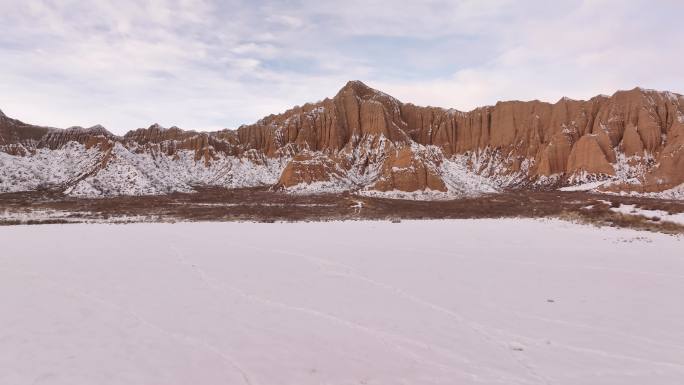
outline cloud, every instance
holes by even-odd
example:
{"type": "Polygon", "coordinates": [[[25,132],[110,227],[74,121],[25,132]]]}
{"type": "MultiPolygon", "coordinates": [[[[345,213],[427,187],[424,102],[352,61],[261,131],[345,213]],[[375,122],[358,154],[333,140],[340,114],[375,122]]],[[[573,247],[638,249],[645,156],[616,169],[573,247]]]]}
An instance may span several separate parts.
{"type": "Polygon", "coordinates": [[[684,92],[684,79],[679,67],[684,55],[679,47],[677,15],[684,14],[684,5],[677,1],[662,1],[657,8],[645,1],[624,2],[613,0],[544,2],[540,1],[391,1],[387,0],[311,1],[203,1],[199,0],[109,1],[28,0],[20,3],[0,2],[0,108],[9,115],[29,122],[61,126],[102,124],[119,133],[156,122],[196,129],[233,128],[295,105],[332,96],[348,79],[361,79],[405,101],[465,109],[506,99],[532,99],[555,100],[564,95],[580,99],[638,85],[684,92]]]}

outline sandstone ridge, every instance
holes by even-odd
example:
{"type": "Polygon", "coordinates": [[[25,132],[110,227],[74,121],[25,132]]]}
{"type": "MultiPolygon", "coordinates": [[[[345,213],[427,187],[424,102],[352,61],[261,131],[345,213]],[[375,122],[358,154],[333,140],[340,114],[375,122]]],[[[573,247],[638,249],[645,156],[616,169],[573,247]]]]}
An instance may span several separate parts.
{"type": "MultiPolygon", "coordinates": [[[[267,184],[290,191],[357,190],[375,192],[432,192],[460,194],[470,191],[494,191],[506,188],[552,188],[601,181],[603,190],[647,193],[679,188],[684,182],[684,99],[681,95],[638,88],[581,101],[564,98],[554,103],[535,101],[507,101],[465,112],[434,107],[422,107],[402,102],[359,81],[350,81],[332,98],[296,107],[281,114],[268,116],[253,124],[215,132],[186,131],[176,127],[164,128],[157,125],[131,131],[119,138],[100,126],[61,130],[34,126],[0,115],[0,148],[6,155],[3,162],[11,167],[13,159],[63,152],[77,144],[96,160],[88,164],[91,169],[71,172],[88,177],[55,183],[69,193],[76,191],[107,195],[107,190],[125,194],[129,188],[108,186],[97,175],[102,172],[109,175],[110,183],[132,183],[146,186],[132,189],[133,193],[157,193],[192,190],[192,184],[203,184],[236,187],[267,184]],[[136,176],[128,182],[117,177],[117,173],[130,172],[136,176]],[[105,184],[96,186],[93,179],[105,184]]],[[[8,168],[0,176],[6,184],[18,178],[8,168]]]]}

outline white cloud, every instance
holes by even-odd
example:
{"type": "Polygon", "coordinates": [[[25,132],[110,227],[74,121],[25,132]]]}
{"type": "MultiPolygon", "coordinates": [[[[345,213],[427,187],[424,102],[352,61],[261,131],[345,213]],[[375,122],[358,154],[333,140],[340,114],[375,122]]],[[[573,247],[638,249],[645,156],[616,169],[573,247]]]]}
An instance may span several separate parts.
{"type": "Polygon", "coordinates": [[[348,79],[361,79],[405,101],[465,109],[506,99],[531,99],[556,100],[564,95],[580,99],[636,85],[684,92],[684,78],[679,67],[684,55],[679,47],[677,16],[684,12],[682,3],[662,1],[657,8],[644,1],[620,2],[614,0],[545,2],[539,1],[375,1],[237,1],[163,0],[147,1],[28,1],[18,3],[0,2],[0,108],[9,115],[31,122],[58,126],[103,124],[118,133],[155,122],[197,129],[235,127],[296,105],[333,95],[348,79]]]}

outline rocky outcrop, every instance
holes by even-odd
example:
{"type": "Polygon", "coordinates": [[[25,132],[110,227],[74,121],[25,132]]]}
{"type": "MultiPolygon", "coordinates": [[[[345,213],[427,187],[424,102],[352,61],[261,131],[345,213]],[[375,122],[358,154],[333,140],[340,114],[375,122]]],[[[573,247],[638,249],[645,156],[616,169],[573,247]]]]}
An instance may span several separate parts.
{"type": "Polygon", "coordinates": [[[284,169],[280,177],[277,185],[284,188],[288,188],[303,184],[311,184],[334,181],[341,181],[345,179],[346,172],[339,167],[338,163],[329,157],[310,152],[306,152],[295,155],[284,169]]]}
{"type": "Polygon", "coordinates": [[[199,133],[195,131],[185,131],[177,127],[165,128],[155,124],[147,128],[141,128],[127,133],[123,138],[123,142],[138,152],[162,153],[173,157],[178,151],[187,150],[194,152],[194,159],[197,161],[201,160],[207,165],[217,158],[219,153],[226,155],[237,155],[239,146],[237,136],[233,131],[227,130],[210,133],[199,133]]]}
{"type": "MultiPolygon", "coordinates": [[[[668,145],[668,139],[682,114],[682,97],[676,94],[639,89],[617,92],[611,97],[599,96],[584,102],[564,98],[553,104],[536,101],[526,102],[514,101],[501,103],[467,112],[403,104],[391,97],[357,82],[349,82],[334,98],[296,108],[283,114],[268,117],[254,125],[239,128],[240,142],[271,155],[289,143],[297,148],[331,154],[358,146],[365,137],[384,136],[398,148],[412,142],[422,145],[439,147],[445,157],[463,154],[495,152],[503,157],[503,173],[520,171],[520,164],[528,164],[526,179],[530,183],[553,176],[562,181],[616,176],[618,156],[629,158],[644,157],[659,159],[668,145]]],[[[383,166],[383,179],[374,185],[377,189],[385,189],[389,180],[405,180],[404,176],[393,175],[393,171],[403,167],[383,166]]],[[[661,173],[670,186],[679,182],[678,171],[672,172],[674,164],[661,173]]],[[[398,183],[397,189],[427,188],[426,183],[398,183]]],[[[417,172],[408,179],[421,180],[424,167],[404,167],[417,172]]],[[[641,183],[652,184],[651,169],[639,176],[641,183]]],[[[625,164],[635,166],[635,161],[631,160],[625,164]]],[[[674,163],[668,159],[664,164],[674,163]]]]}
{"type": "Polygon", "coordinates": [[[380,191],[389,191],[396,190],[408,192],[421,191],[426,189],[443,192],[447,191],[446,186],[441,178],[437,169],[439,162],[438,158],[432,162],[423,158],[417,154],[409,147],[403,147],[390,153],[383,165],[381,175],[377,182],[371,188],[380,191]]]}
{"type": "Polygon", "coordinates": [[[18,120],[10,118],[0,111],[0,146],[12,146],[16,148],[18,146],[26,146],[30,148],[34,147],[44,136],[50,129],[45,127],[36,126],[24,123],[18,120]]]}
{"type": "Polygon", "coordinates": [[[580,173],[614,175],[615,171],[606,156],[599,142],[598,136],[593,134],[589,134],[581,137],[574,145],[569,155],[566,169],[569,174],[580,173]]]}
{"type": "Polygon", "coordinates": [[[101,125],[97,125],[89,128],[75,127],[68,128],[64,130],[60,130],[54,129],[50,130],[41,138],[38,146],[48,148],[54,150],[62,147],[70,142],[75,142],[86,145],[87,148],[98,145],[108,145],[116,137],[101,125]]]}
{"type": "Polygon", "coordinates": [[[185,131],[176,127],[164,128],[157,125],[132,131],[119,138],[99,126],[61,130],[30,126],[0,114],[0,145],[3,151],[12,155],[25,155],[38,148],[56,150],[72,142],[108,150],[116,143],[132,153],[178,160],[181,154],[189,153],[208,170],[216,163],[228,158],[247,164],[265,165],[273,160],[283,165],[277,186],[287,189],[303,185],[327,183],[350,189],[371,189],[379,191],[448,191],[459,182],[452,177],[463,174],[462,165],[470,172],[490,178],[500,187],[531,188],[606,179],[611,189],[658,191],[684,184],[684,100],[681,95],[637,88],[583,101],[564,98],[555,103],[510,101],[465,112],[403,103],[358,81],[351,81],[332,98],[294,108],[281,114],[268,116],[253,124],[216,132],[185,131]],[[457,172],[444,169],[458,160],[457,172]]]}

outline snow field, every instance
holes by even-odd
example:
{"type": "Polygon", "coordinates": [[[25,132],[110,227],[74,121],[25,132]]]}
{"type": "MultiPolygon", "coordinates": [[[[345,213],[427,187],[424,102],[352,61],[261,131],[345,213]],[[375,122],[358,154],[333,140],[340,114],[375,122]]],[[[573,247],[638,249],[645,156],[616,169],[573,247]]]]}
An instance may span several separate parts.
{"type": "Polygon", "coordinates": [[[205,384],[302,385],[311,384],[684,384],[684,305],[684,261],[682,238],[658,234],[579,225],[555,220],[483,220],[299,223],[292,224],[218,223],[17,226],[0,228],[0,306],[0,384],[205,384]]]}

